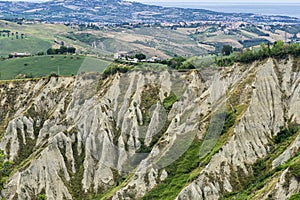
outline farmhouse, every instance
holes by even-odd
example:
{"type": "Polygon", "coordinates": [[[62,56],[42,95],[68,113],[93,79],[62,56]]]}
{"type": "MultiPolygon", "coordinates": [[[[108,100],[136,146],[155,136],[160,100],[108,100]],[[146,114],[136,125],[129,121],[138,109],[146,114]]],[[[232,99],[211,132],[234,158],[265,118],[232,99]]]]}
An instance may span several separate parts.
{"type": "Polygon", "coordinates": [[[22,53],[14,52],[15,53],[11,53],[10,56],[11,57],[15,57],[13,58],[20,57],[30,57],[31,55],[31,54],[26,52],[22,53]]]}
{"type": "Polygon", "coordinates": [[[146,60],[149,62],[154,62],[161,61],[161,58],[157,57],[158,56],[154,56],[146,60]]]}
{"type": "Polygon", "coordinates": [[[134,50],[129,52],[124,51],[120,51],[120,52],[114,54],[114,59],[126,59],[126,57],[132,57],[139,51],[134,50]]]}

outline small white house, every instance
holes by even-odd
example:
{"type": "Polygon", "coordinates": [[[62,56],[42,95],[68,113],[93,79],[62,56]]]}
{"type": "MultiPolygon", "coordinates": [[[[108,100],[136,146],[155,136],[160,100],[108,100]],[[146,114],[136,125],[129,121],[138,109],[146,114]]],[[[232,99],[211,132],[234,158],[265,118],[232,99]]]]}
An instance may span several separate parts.
{"type": "Polygon", "coordinates": [[[124,51],[120,51],[122,52],[118,52],[114,54],[114,59],[120,59],[126,57],[128,54],[128,52],[124,51]]]}
{"type": "Polygon", "coordinates": [[[16,52],[9,54],[13,57],[30,57],[31,55],[31,53],[26,53],[28,52],[21,53],[16,52]]]}
{"type": "Polygon", "coordinates": [[[149,62],[154,62],[161,61],[161,59],[159,57],[155,56],[152,57],[147,60],[149,62]]]}

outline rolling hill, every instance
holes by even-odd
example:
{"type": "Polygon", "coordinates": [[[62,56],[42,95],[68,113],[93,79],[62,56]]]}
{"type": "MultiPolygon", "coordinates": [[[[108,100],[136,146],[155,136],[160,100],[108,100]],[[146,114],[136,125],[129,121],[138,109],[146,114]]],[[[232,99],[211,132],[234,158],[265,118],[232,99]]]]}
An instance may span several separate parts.
{"type": "Polygon", "coordinates": [[[230,14],[220,13],[202,9],[169,8],[143,4],[137,2],[133,2],[118,0],[68,0],[64,1],[58,0],[54,0],[41,3],[17,2],[0,1],[0,17],[3,19],[9,19],[24,18],[28,20],[34,19],[51,22],[78,23],[92,22],[101,23],[109,23],[114,24],[118,23],[139,22],[145,23],[166,22],[176,22],[199,21],[214,21],[249,20],[254,19],[259,22],[274,22],[272,21],[290,22],[294,23],[300,20],[292,17],[278,18],[248,14],[230,14]]]}

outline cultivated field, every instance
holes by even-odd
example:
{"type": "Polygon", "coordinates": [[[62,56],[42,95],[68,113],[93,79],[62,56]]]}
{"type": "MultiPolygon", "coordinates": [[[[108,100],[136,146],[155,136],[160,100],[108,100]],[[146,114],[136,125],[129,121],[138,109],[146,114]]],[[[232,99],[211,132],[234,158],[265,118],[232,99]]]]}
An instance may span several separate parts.
{"type": "Polygon", "coordinates": [[[63,76],[67,76],[76,75],[77,73],[84,72],[94,71],[99,72],[103,72],[106,67],[110,64],[110,62],[95,58],[87,57],[83,56],[59,55],[61,56],[37,56],[25,58],[20,58],[8,59],[0,62],[0,80],[6,80],[13,79],[19,76],[20,78],[29,77],[42,77],[47,76],[53,73],[58,74],[63,76]]]}

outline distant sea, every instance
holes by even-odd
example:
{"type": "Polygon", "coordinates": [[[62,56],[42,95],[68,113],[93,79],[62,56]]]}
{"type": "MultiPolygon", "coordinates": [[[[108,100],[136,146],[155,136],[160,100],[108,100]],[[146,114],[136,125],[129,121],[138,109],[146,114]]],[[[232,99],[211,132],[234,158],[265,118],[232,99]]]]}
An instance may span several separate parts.
{"type": "Polygon", "coordinates": [[[157,5],[161,6],[170,7],[195,8],[204,9],[220,12],[233,13],[251,13],[267,15],[278,15],[296,17],[300,18],[300,3],[285,3],[287,4],[279,3],[243,3],[209,2],[172,2],[174,3],[168,2],[147,2],[147,4],[157,5]]]}

